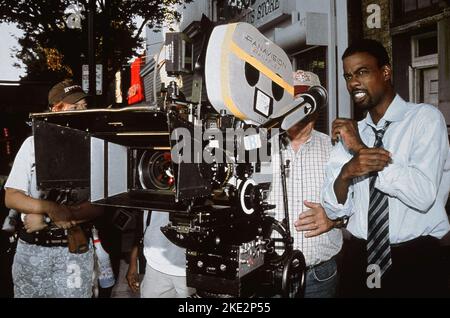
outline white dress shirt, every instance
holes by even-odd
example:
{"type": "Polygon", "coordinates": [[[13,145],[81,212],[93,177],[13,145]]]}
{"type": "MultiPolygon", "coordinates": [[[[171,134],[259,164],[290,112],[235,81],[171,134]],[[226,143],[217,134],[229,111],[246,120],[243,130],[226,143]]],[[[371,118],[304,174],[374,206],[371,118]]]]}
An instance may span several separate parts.
{"type": "MultiPolygon", "coordinates": [[[[330,259],[340,251],[342,244],[342,232],[338,229],[333,229],[328,232],[312,238],[305,238],[305,232],[297,232],[293,224],[298,218],[301,213],[309,209],[303,203],[304,200],[315,203],[320,203],[321,199],[321,191],[325,175],[325,169],[332,147],[330,137],[319,132],[313,130],[310,138],[296,153],[290,144],[283,153],[283,160],[290,160],[290,167],[286,172],[287,194],[289,209],[290,232],[294,239],[294,249],[298,249],[304,254],[307,266],[319,264],[330,259]]],[[[271,186],[271,190],[268,201],[272,204],[277,205],[275,209],[268,213],[280,221],[284,219],[284,197],[281,184],[280,161],[278,142],[272,142],[272,157],[273,179],[271,186]]],[[[274,234],[273,237],[280,237],[274,234]]]]}
{"type": "MultiPolygon", "coordinates": [[[[393,122],[387,129],[383,139],[384,148],[392,153],[392,163],[379,173],[375,183],[375,187],[389,196],[389,231],[391,244],[405,242],[421,236],[430,235],[439,238],[443,237],[450,229],[449,221],[445,209],[445,199],[448,195],[450,184],[450,171],[443,172],[449,152],[449,147],[446,123],[440,111],[433,106],[424,104],[416,104],[405,102],[401,97],[397,95],[380,121],[375,126],[369,113],[366,118],[357,124],[362,141],[369,147],[373,146],[375,139],[375,135],[372,128],[382,129],[387,121],[393,122]]],[[[369,180],[367,176],[354,179],[349,189],[347,199],[344,204],[338,204],[334,190],[334,183],[342,167],[353,157],[340,141],[333,149],[327,168],[327,173],[323,193],[323,204],[331,220],[343,216],[350,216],[347,228],[356,238],[367,239],[367,228],[369,197],[369,180]]]]}

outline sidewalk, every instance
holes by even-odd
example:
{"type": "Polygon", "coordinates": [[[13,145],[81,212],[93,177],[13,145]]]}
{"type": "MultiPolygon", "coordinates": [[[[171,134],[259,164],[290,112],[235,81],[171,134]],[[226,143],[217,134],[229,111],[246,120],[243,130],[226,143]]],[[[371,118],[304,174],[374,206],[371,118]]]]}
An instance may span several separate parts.
{"type": "Polygon", "coordinates": [[[138,293],[133,293],[128,286],[126,279],[126,273],[128,266],[128,264],[123,260],[121,260],[120,266],[120,270],[118,280],[115,285],[113,289],[111,294],[111,298],[140,298],[138,293]]]}

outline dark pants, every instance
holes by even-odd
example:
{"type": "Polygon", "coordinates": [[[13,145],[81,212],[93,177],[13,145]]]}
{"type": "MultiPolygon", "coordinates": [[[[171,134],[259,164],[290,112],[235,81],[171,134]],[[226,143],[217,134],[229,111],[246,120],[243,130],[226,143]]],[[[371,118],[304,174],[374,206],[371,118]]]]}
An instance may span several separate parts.
{"type": "Polygon", "coordinates": [[[368,288],[367,281],[372,272],[367,272],[367,262],[366,241],[358,239],[352,236],[351,239],[344,241],[343,252],[343,261],[341,273],[340,292],[340,296],[345,297],[441,297],[445,295],[447,279],[445,273],[439,240],[430,236],[425,236],[403,243],[391,246],[392,267],[381,277],[381,288],[368,288]]]}

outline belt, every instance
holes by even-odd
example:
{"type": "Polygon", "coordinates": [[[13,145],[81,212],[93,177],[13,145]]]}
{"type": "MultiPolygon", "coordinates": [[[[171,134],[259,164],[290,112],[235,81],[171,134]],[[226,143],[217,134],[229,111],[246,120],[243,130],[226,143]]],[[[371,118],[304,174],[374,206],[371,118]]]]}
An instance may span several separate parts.
{"type": "Polygon", "coordinates": [[[427,246],[430,244],[439,244],[439,240],[435,237],[431,236],[427,235],[429,236],[422,236],[409,241],[399,243],[391,244],[390,243],[391,248],[418,248],[423,246],[427,246]]]}
{"type": "Polygon", "coordinates": [[[49,247],[56,246],[67,246],[68,241],[66,231],[61,229],[56,230],[42,231],[31,233],[27,233],[25,229],[21,229],[19,233],[19,238],[23,241],[30,244],[49,247]]]}
{"type": "Polygon", "coordinates": [[[323,265],[335,259],[335,256],[333,256],[333,257],[325,261],[323,261],[317,264],[306,266],[306,271],[308,271],[314,269],[323,265]]]}
{"type": "MultiPolygon", "coordinates": [[[[68,244],[67,231],[64,229],[57,228],[53,229],[48,229],[32,233],[27,233],[23,227],[19,232],[19,238],[25,242],[30,244],[48,247],[60,246],[61,247],[67,247],[68,244]]],[[[91,236],[91,226],[81,226],[85,233],[87,237],[91,236]]]]}
{"type": "MultiPolygon", "coordinates": [[[[395,254],[402,253],[402,254],[409,253],[415,250],[428,249],[439,246],[439,239],[430,235],[425,236],[421,236],[411,240],[403,242],[398,243],[390,244],[391,248],[391,252],[395,254]]],[[[363,239],[358,238],[352,235],[350,239],[344,240],[344,244],[348,243],[347,248],[354,248],[362,250],[365,250],[367,245],[367,241],[363,239]]]]}
{"type": "MultiPolygon", "coordinates": [[[[431,246],[439,246],[439,240],[435,237],[429,235],[427,236],[421,236],[411,240],[403,242],[391,244],[390,245],[392,251],[401,251],[413,249],[418,248],[428,248],[431,246]]],[[[352,235],[347,241],[357,245],[359,247],[363,248],[367,245],[367,241],[363,239],[358,238],[352,235]]]]}

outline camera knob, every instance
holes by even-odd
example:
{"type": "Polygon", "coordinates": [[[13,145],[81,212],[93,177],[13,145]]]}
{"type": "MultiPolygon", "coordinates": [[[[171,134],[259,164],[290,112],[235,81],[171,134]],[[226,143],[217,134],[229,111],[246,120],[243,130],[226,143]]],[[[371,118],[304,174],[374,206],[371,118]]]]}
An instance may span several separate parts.
{"type": "Polygon", "coordinates": [[[202,261],[198,261],[197,263],[197,267],[202,268],[204,264],[203,263],[202,261]]]}
{"type": "Polygon", "coordinates": [[[225,272],[227,268],[227,266],[223,264],[220,265],[220,270],[223,272],[225,272]]]}

